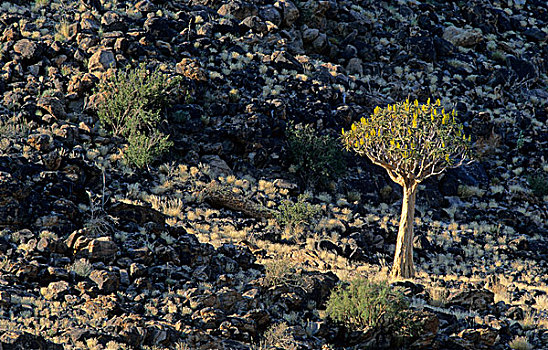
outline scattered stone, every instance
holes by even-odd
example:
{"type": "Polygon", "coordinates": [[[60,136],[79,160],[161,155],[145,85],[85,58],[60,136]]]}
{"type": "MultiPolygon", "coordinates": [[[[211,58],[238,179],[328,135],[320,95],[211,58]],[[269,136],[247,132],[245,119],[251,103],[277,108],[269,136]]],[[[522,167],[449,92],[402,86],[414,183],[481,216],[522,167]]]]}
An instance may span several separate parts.
{"type": "Polygon", "coordinates": [[[31,333],[9,330],[7,331],[3,331],[0,337],[0,348],[8,350],[27,350],[33,349],[56,350],[62,350],[63,346],[44,339],[43,336],[34,335],[30,334],[31,333]]]}
{"type": "Polygon", "coordinates": [[[110,261],[114,260],[118,252],[118,247],[116,243],[112,241],[110,237],[99,237],[101,238],[94,239],[87,245],[88,255],[89,259],[93,261],[95,260],[110,261]]]}
{"type": "Polygon", "coordinates": [[[88,70],[90,73],[98,71],[101,72],[105,72],[107,69],[116,67],[116,59],[114,54],[111,50],[105,49],[99,49],[89,58],[88,65],[88,70]]]}
{"type": "Polygon", "coordinates": [[[450,26],[444,29],[443,38],[451,43],[456,46],[469,47],[476,45],[482,41],[483,41],[483,34],[481,30],[477,29],[467,29],[459,28],[454,26],[450,26]]]}
{"type": "Polygon", "coordinates": [[[285,26],[291,27],[299,17],[299,11],[295,4],[289,0],[278,0],[274,5],[280,12],[282,16],[282,21],[285,26]]]}
{"type": "Polygon", "coordinates": [[[217,13],[222,16],[228,17],[232,17],[240,21],[248,17],[252,16],[257,15],[258,11],[257,7],[253,4],[246,2],[238,0],[228,2],[224,4],[218,9],[217,13]]]}
{"type": "MultiPolygon", "coordinates": [[[[0,10],[0,311],[6,315],[0,328],[0,347],[8,349],[59,349],[65,346],[109,347],[111,340],[129,348],[186,346],[193,349],[247,349],[271,327],[287,322],[288,343],[281,348],[319,349],[323,347],[390,348],[394,336],[382,328],[353,333],[317,316],[315,309],[322,309],[339,280],[331,271],[364,264],[390,264],[393,255],[399,191],[383,191],[392,186],[386,174],[364,159],[348,158],[349,173],[323,194],[314,192],[308,200],[320,206],[327,226],[310,223],[291,234],[274,221],[275,210],[284,198],[296,199],[305,189],[295,185],[299,175],[290,171],[285,129],[290,122],[312,124],[324,133],[334,135],[375,108],[407,97],[423,101],[439,90],[444,108],[455,107],[476,148],[488,150],[474,164],[454,169],[424,184],[417,199],[416,262],[434,288],[452,292],[436,300],[425,286],[407,281],[394,283],[407,297],[438,302],[460,318],[426,305],[410,315],[412,323],[422,325],[410,348],[498,349],[525,330],[519,322],[538,305],[539,294],[528,287],[542,285],[547,251],[544,202],[530,191],[529,175],[542,173],[546,140],[545,75],[548,68],[543,1],[532,0],[512,6],[487,6],[476,0],[461,8],[434,1],[391,6],[335,1],[141,0],[126,2],[127,8],[93,0],[66,2],[64,7],[14,0],[0,10]],[[97,109],[108,97],[94,89],[102,75],[141,62],[178,80],[181,89],[168,92],[158,128],[175,143],[166,156],[146,169],[131,169],[122,158],[126,140],[111,136],[97,117],[97,109]],[[299,265],[289,271],[301,274],[297,285],[262,286],[266,270],[261,259],[279,258],[277,248],[292,251],[283,262],[299,265]],[[446,276],[482,277],[493,273],[507,278],[507,299],[494,303],[493,293],[446,276]],[[207,190],[211,177],[218,182],[217,192],[207,190]],[[335,253],[322,260],[317,248],[335,253]]],[[[526,331],[533,348],[542,348],[548,334],[537,328],[526,331]]],[[[486,288],[496,291],[501,281],[494,279],[486,288]]]]}
{"type": "Polygon", "coordinates": [[[450,295],[448,298],[446,305],[447,306],[457,305],[465,308],[470,310],[474,310],[483,311],[494,305],[494,293],[488,290],[484,289],[479,289],[475,290],[466,290],[458,291],[450,295]]]}
{"type": "Polygon", "coordinates": [[[56,96],[43,96],[37,101],[37,106],[43,109],[52,115],[55,119],[62,119],[66,117],[65,105],[64,100],[56,96]]]}
{"type": "Polygon", "coordinates": [[[69,293],[71,288],[68,282],[64,281],[59,281],[55,282],[51,282],[47,287],[41,287],[40,292],[46,300],[59,300],[69,293]]]}
{"type": "Polygon", "coordinates": [[[23,59],[30,61],[36,61],[39,59],[42,52],[41,48],[36,42],[26,39],[22,39],[17,41],[13,47],[14,52],[20,54],[23,59]]]}
{"type": "Polygon", "coordinates": [[[92,281],[96,283],[100,291],[107,294],[113,293],[117,291],[119,287],[119,282],[120,284],[119,278],[116,273],[103,270],[95,270],[91,272],[89,277],[92,281]]]}
{"type": "Polygon", "coordinates": [[[204,71],[196,60],[191,59],[187,58],[183,58],[176,66],[176,72],[192,80],[201,81],[206,81],[208,80],[207,76],[204,71]]]}

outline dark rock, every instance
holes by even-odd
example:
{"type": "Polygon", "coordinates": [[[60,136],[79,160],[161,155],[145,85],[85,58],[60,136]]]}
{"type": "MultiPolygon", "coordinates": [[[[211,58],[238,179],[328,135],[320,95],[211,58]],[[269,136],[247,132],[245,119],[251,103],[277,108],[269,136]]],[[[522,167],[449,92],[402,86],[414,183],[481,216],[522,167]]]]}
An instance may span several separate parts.
{"type": "Polygon", "coordinates": [[[165,226],[165,216],[160,212],[151,208],[121,202],[117,202],[110,206],[107,210],[108,213],[113,216],[119,218],[123,222],[133,222],[140,225],[150,222],[158,223],[165,226]]]}
{"type": "Polygon", "coordinates": [[[176,72],[192,80],[201,81],[207,81],[208,77],[203,68],[201,68],[200,64],[197,60],[188,58],[183,58],[180,62],[176,64],[176,72]]]}
{"type": "Polygon", "coordinates": [[[420,324],[421,328],[419,338],[410,345],[410,349],[424,349],[431,348],[435,338],[438,332],[440,323],[438,317],[433,313],[426,311],[412,313],[410,317],[409,324],[413,324],[415,325],[420,324]]]}
{"type": "Polygon", "coordinates": [[[342,249],[336,244],[330,240],[324,239],[323,239],[318,242],[318,249],[327,251],[335,254],[340,255],[342,254],[342,249]]]}
{"type": "Polygon", "coordinates": [[[80,0],[83,5],[87,8],[90,9],[94,9],[97,11],[101,12],[102,10],[102,6],[100,0],[80,0]]]}
{"type": "Polygon", "coordinates": [[[282,22],[285,26],[290,27],[295,23],[299,17],[299,11],[295,4],[289,0],[279,0],[274,3],[274,7],[278,9],[282,16],[282,22]]]}
{"type": "Polygon", "coordinates": [[[521,81],[531,79],[535,79],[539,76],[536,68],[534,64],[529,60],[520,59],[509,54],[506,58],[506,62],[508,67],[511,71],[512,75],[511,76],[512,81],[521,81]]]}
{"type": "Polygon", "coordinates": [[[420,253],[418,254],[424,257],[427,256],[427,253],[432,252],[434,248],[432,244],[425,235],[421,234],[416,234],[413,241],[413,247],[420,253]]]}
{"type": "Polygon", "coordinates": [[[470,47],[475,45],[483,41],[483,36],[480,30],[474,29],[467,29],[459,28],[454,26],[450,26],[444,29],[443,38],[456,46],[470,47]]]}
{"type": "Polygon", "coordinates": [[[434,37],[433,41],[434,47],[436,51],[437,57],[447,57],[452,55],[456,50],[455,46],[453,44],[446,40],[442,38],[438,37],[434,37]]]}
{"type": "Polygon", "coordinates": [[[88,244],[87,249],[87,257],[91,260],[100,260],[109,262],[110,261],[114,261],[118,251],[118,247],[115,242],[112,241],[110,237],[99,237],[101,238],[94,239],[88,244]]]}
{"type": "Polygon", "coordinates": [[[174,37],[178,34],[172,27],[175,25],[170,20],[163,18],[157,17],[153,17],[146,20],[144,24],[144,27],[147,33],[148,33],[153,37],[159,39],[170,41],[174,37]]]}
{"type": "Polygon", "coordinates": [[[484,311],[491,307],[494,303],[494,293],[488,290],[484,289],[478,289],[476,290],[473,289],[469,290],[464,290],[458,291],[454,293],[449,296],[446,305],[447,307],[455,305],[458,306],[463,307],[469,310],[484,311]]]}
{"type": "Polygon", "coordinates": [[[257,33],[266,33],[267,31],[267,25],[257,16],[249,16],[244,19],[241,23],[244,27],[257,33]]]}
{"type": "Polygon", "coordinates": [[[523,33],[527,38],[533,41],[542,42],[547,40],[548,38],[548,34],[537,28],[530,28],[526,30],[523,33]]]}
{"type": "Polygon", "coordinates": [[[495,344],[498,335],[497,331],[491,328],[484,327],[481,328],[466,329],[460,332],[459,337],[469,342],[470,349],[491,349],[495,344]]]}
{"type": "Polygon", "coordinates": [[[271,58],[272,62],[276,64],[280,69],[295,70],[299,72],[303,72],[303,68],[300,62],[299,62],[291,55],[285,51],[276,51],[272,53],[271,58]]]}
{"type": "Polygon", "coordinates": [[[64,119],[67,115],[65,109],[65,100],[57,96],[43,96],[38,99],[37,106],[43,109],[52,115],[55,119],[64,119]]]}
{"type": "Polygon", "coordinates": [[[272,22],[275,25],[279,27],[281,25],[282,19],[280,12],[273,6],[271,5],[266,5],[262,7],[259,10],[258,14],[260,18],[266,21],[272,22]]]}
{"type": "Polygon", "coordinates": [[[456,168],[450,169],[447,172],[448,176],[450,174],[456,178],[460,183],[470,186],[478,187],[483,188],[489,185],[489,178],[484,167],[481,162],[473,162],[473,163],[456,168]]]}
{"type": "Polygon", "coordinates": [[[101,16],[101,23],[103,30],[110,32],[117,31],[126,32],[128,28],[127,21],[121,16],[117,13],[112,11],[108,11],[101,16]]]}
{"type": "Polygon", "coordinates": [[[0,347],[4,350],[33,350],[37,349],[44,350],[62,350],[64,346],[45,340],[43,336],[33,335],[29,333],[18,331],[13,330],[11,331],[3,331],[0,337],[0,347]]]}
{"type": "Polygon", "coordinates": [[[26,205],[27,201],[26,200],[31,194],[28,189],[24,184],[13,178],[11,174],[4,172],[0,172],[0,196],[2,203],[0,207],[0,227],[4,227],[14,225],[21,225],[30,219],[30,213],[26,205]]]}
{"type": "Polygon", "coordinates": [[[304,275],[304,286],[306,293],[306,299],[314,301],[317,308],[320,308],[324,306],[332,291],[338,281],[337,276],[331,272],[325,273],[309,273],[304,275]]]}
{"type": "Polygon", "coordinates": [[[27,139],[27,143],[33,148],[39,151],[44,152],[50,151],[53,145],[53,139],[51,135],[44,133],[40,133],[38,134],[31,134],[27,139]]]}
{"type": "Polygon", "coordinates": [[[392,283],[393,288],[394,287],[399,287],[404,290],[403,291],[404,295],[410,298],[424,292],[424,286],[420,285],[421,284],[416,284],[410,281],[399,281],[392,283]]]}
{"type": "Polygon", "coordinates": [[[437,57],[437,53],[434,41],[434,39],[430,37],[409,37],[407,44],[407,49],[411,52],[415,53],[419,57],[425,61],[432,62],[436,61],[437,57]]]}

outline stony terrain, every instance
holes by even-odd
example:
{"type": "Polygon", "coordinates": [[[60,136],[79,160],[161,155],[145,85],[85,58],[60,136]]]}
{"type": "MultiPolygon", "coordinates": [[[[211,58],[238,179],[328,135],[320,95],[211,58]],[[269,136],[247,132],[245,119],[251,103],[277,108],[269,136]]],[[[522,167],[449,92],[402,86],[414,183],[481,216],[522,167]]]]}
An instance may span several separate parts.
{"type": "Polygon", "coordinates": [[[420,331],[400,346],[417,349],[548,349],[548,6],[545,1],[413,1],[167,0],[115,1],[11,0],[0,3],[0,349],[332,349],[395,348],[390,332],[349,332],[324,316],[325,303],[336,284],[358,276],[385,280],[393,255],[402,194],[382,169],[347,153],[347,172],[324,189],[306,188],[289,161],[286,132],[289,122],[312,124],[324,134],[335,135],[376,106],[404,99],[440,98],[446,108],[456,108],[472,140],[477,161],[422,184],[418,196],[415,245],[418,276],[411,281],[396,281],[409,299],[420,331]],[[141,63],[184,81],[182,89],[171,95],[161,127],[174,143],[170,152],[144,169],[134,169],[123,162],[125,141],[108,134],[97,119],[97,83],[117,69],[141,63]],[[275,215],[285,200],[296,202],[303,193],[319,214],[299,225],[282,225],[275,215]]]}

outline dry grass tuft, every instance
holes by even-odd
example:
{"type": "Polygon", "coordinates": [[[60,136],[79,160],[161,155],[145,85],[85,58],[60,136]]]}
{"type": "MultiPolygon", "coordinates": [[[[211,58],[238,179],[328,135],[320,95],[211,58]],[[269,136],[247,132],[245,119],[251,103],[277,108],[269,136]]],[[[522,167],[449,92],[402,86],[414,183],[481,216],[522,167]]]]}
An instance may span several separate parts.
{"type": "Polygon", "coordinates": [[[527,338],[523,336],[519,337],[517,337],[508,343],[508,345],[511,349],[520,350],[529,350],[533,349],[533,346],[529,343],[527,338]]]}

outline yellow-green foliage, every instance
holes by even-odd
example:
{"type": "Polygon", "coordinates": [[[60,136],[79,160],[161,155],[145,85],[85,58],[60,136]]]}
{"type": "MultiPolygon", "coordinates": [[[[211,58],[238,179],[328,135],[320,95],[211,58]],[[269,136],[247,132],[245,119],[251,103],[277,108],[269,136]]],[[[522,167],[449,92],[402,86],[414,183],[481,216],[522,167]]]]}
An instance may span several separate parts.
{"type": "Polygon", "coordinates": [[[279,210],[275,215],[276,218],[279,224],[283,226],[288,225],[292,225],[293,226],[309,222],[320,212],[319,206],[313,205],[307,202],[306,201],[306,196],[300,194],[296,203],[289,200],[285,200],[279,205],[278,210],[279,210]]]}
{"type": "Polygon", "coordinates": [[[404,319],[409,305],[402,293],[400,291],[392,289],[386,282],[374,283],[364,279],[356,279],[350,283],[348,287],[340,287],[333,291],[326,305],[326,313],[331,319],[341,322],[351,329],[364,329],[368,327],[400,327],[404,325],[404,319]]]}
{"type": "Polygon", "coordinates": [[[347,150],[353,150],[360,155],[365,155],[371,159],[373,163],[383,166],[389,173],[392,178],[399,178],[410,179],[419,182],[430,176],[441,173],[445,168],[460,166],[468,157],[470,136],[466,136],[463,131],[463,126],[457,122],[455,118],[457,114],[455,110],[445,111],[439,100],[433,103],[429,100],[423,105],[416,100],[412,103],[408,101],[389,105],[384,108],[376,107],[373,114],[368,118],[363,117],[360,121],[354,123],[349,131],[342,130],[342,140],[347,150]]]}

